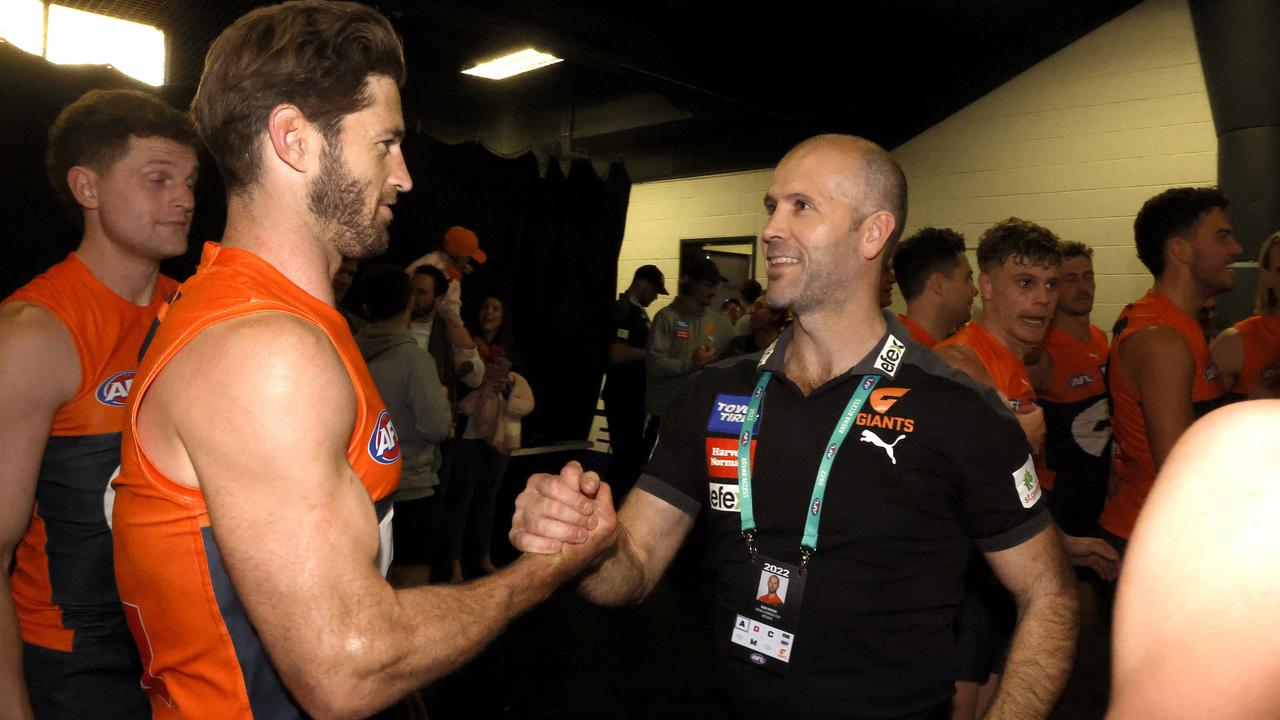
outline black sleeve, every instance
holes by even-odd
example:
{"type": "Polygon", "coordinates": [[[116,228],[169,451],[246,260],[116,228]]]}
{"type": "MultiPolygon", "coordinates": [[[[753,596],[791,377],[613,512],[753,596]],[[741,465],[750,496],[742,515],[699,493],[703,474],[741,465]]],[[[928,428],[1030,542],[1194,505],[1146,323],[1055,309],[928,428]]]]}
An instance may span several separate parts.
{"type": "Polygon", "coordinates": [[[958,400],[959,419],[953,434],[958,444],[952,448],[952,455],[956,460],[960,519],[966,531],[981,551],[990,552],[1008,549],[1028,540],[1049,524],[1049,517],[1028,441],[1011,411],[993,404],[976,393],[966,392],[958,400]]]}
{"type": "Polygon", "coordinates": [[[662,418],[654,451],[636,486],[695,517],[700,513],[707,490],[704,441],[706,420],[710,411],[710,405],[707,401],[707,372],[697,372],[685,381],[671,406],[662,418]]]}

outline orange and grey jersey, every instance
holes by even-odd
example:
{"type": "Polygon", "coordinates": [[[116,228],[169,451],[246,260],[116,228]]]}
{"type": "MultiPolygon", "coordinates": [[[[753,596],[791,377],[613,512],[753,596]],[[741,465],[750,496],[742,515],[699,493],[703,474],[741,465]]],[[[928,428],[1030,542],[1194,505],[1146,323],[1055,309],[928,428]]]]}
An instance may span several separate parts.
{"type": "Polygon", "coordinates": [[[318,326],[333,344],[349,376],[356,400],[356,413],[346,452],[348,464],[360,479],[380,519],[389,519],[390,497],[401,477],[400,447],[388,413],[343,317],[336,309],[316,299],[254,253],[208,243],[197,272],[161,311],[158,325],[138,371],[123,440],[120,476],[112,483],[116,490],[113,519],[116,568],[122,602],[143,662],[143,686],[150,697],[154,718],[292,718],[305,716],[284,687],[255,631],[225,567],[211,527],[211,518],[202,491],[173,481],[153,464],[136,436],[137,408],[168,362],[202,331],[219,322],[261,312],[287,313],[318,326]]]}
{"type": "Polygon", "coordinates": [[[57,410],[41,462],[30,524],[15,552],[15,565],[10,582],[23,642],[70,653],[77,639],[108,638],[125,632],[112,569],[112,541],[104,510],[104,494],[119,463],[121,430],[125,419],[125,404],[137,366],[139,349],[163,299],[176,288],[177,282],[162,276],[158,279],[150,305],[136,305],[119,296],[98,279],[74,252],[7,298],[5,304],[19,302],[37,305],[52,313],[70,333],[80,369],[80,384],[75,396],[57,410]]]}
{"type": "Polygon", "coordinates": [[[1089,341],[1081,341],[1053,326],[1045,338],[1044,349],[1053,359],[1053,374],[1048,387],[1039,393],[1046,424],[1045,462],[1055,475],[1055,491],[1051,508],[1059,525],[1070,534],[1077,535],[1091,532],[1104,503],[1110,469],[1110,416],[1105,373],[1109,345],[1105,333],[1091,324],[1089,341]]]}
{"type": "Polygon", "coordinates": [[[1247,397],[1259,386],[1267,388],[1274,393],[1280,393],[1280,317],[1268,314],[1249,317],[1233,325],[1241,337],[1243,349],[1243,364],[1230,393],[1242,398],[1247,397]]]}
{"type": "Polygon", "coordinates": [[[1104,529],[1122,538],[1130,536],[1138,515],[1155,481],[1156,471],[1142,408],[1142,399],[1134,388],[1127,383],[1120,369],[1124,341],[1134,334],[1149,327],[1162,326],[1175,330],[1183,337],[1194,362],[1195,372],[1190,401],[1197,418],[1216,408],[1220,403],[1225,392],[1221,375],[1213,362],[1203,333],[1196,319],[1179,308],[1168,298],[1152,290],[1138,300],[1125,307],[1116,321],[1108,360],[1111,401],[1113,449],[1112,454],[1112,470],[1115,477],[1115,491],[1107,502],[1099,522],[1104,529]]]}

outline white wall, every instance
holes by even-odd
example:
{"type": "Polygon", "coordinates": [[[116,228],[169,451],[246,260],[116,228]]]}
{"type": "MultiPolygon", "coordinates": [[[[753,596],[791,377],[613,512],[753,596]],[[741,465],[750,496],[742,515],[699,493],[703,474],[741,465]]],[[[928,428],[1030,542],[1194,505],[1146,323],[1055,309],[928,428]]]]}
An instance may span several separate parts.
{"type": "MultiPolygon", "coordinates": [[[[1132,219],[1145,199],[1170,186],[1213,184],[1216,180],[1216,139],[1186,0],[1148,0],[1040,63],[895,150],[911,185],[907,233],[926,225],[950,226],[965,234],[972,248],[984,227],[1012,215],[1044,224],[1065,239],[1084,241],[1094,247],[1099,284],[1093,322],[1108,330],[1123,304],[1141,295],[1152,281],[1133,249],[1132,219]]],[[[763,171],[633,185],[619,267],[619,288],[626,287],[636,266],[652,261],[672,277],[677,270],[680,239],[760,233],[766,219],[760,203],[771,173],[763,171]]]]}

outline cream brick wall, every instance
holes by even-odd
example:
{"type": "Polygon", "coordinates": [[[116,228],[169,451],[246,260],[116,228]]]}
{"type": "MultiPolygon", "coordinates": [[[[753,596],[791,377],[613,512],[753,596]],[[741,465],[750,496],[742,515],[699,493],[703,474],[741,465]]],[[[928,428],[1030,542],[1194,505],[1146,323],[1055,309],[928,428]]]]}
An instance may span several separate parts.
{"type": "MultiPolygon", "coordinates": [[[[926,225],[951,226],[966,235],[972,248],[984,227],[1011,215],[1042,223],[1063,237],[1093,245],[1099,280],[1093,321],[1108,330],[1122,306],[1149,288],[1152,279],[1137,259],[1132,240],[1132,218],[1145,199],[1170,186],[1213,184],[1216,180],[1216,138],[1186,0],[1149,0],[1055,54],[895,150],[911,185],[908,233],[926,225]]],[[[681,238],[758,234],[766,219],[760,202],[771,175],[761,171],[634,185],[619,266],[619,287],[626,287],[635,268],[650,261],[674,276],[681,238]]]]}

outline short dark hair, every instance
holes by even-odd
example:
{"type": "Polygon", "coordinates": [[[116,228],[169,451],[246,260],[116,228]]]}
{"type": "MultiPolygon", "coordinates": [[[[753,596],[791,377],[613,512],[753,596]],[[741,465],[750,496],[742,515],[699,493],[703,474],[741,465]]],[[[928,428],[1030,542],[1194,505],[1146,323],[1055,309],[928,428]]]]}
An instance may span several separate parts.
{"type": "Polygon", "coordinates": [[[1093,249],[1084,243],[1077,241],[1062,241],[1059,250],[1063,261],[1077,257],[1085,257],[1092,258],[1094,253],[1093,249]]]}
{"type": "Polygon", "coordinates": [[[413,272],[414,276],[423,275],[432,278],[434,290],[436,296],[442,296],[447,293],[450,282],[446,275],[438,268],[433,265],[427,264],[423,264],[416,267],[413,272]]]}
{"type": "Polygon", "coordinates": [[[739,293],[748,305],[755,302],[763,293],[763,289],[760,283],[753,278],[745,281],[742,285],[739,293]]]}
{"type": "Polygon", "coordinates": [[[198,129],[216,160],[229,193],[241,192],[256,180],[260,172],[258,149],[270,110],[281,104],[295,104],[309,121],[319,127],[327,142],[335,142],[345,117],[370,106],[373,101],[366,82],[370,76],[387,76],[399,86],[404,82],[405,64],[401,42],[388,20],[375,9],[355,2],[295,0],[250,11],[224,30],[210,47],[192,106],[198,129]]]}
{"type": "Polygon", "coordinates": [[[949,228],[925,227],[901,243],[892,257],[893,270],[905,300],[912,301],[922,293],[930,276],[937,272],[951,274],[960,264],[960,257],[965,251],[965,240],[963,235],[949,228]]]}
{"type": "Polygon", "coordinates": [[[1204,214],[1215,208],[1226,209],[1230,203],[1217,187],[1181,187],[1166,190],[1146,201],[1134,219],[1134,233],[1138,257],[1156,278],[1161,278],[1165,268],[1165,250],[1168,240],[1175,235],[1183,235],[1195,227],[1204,214]]]}
{"type": "Polygon", "coordinates": [[[408,306],[411,291],[409,278],[400,268],[388,263],[380,263],[366,269],[361,276],[359,287],[360,298],[371,321],[379,322],[391,319],[404,312],[408,306]]]}
{"type": "Polygon", "coordinates": [[[977,251],[977,261],[982,272],[990,272],[1012,257],[1017,265],[1029,264],[1055,266],[1061,264],[1060,240],[1053,232],[1042,226],[1016,217],[1011,217],[988,228],[981,236],[977,251]]]}
{"type": "Polygon", "coordinates": [[[50,183],[61,201],[77,223],[83,222],[81,208],[67,183],[67,175],[72,167],[85,166],[102,175],[127,153],[130,138],[163,138],[198,150],[200,142],[190,118],[155,96],[137,90],[91,90],[61,110],[49,131],[46,158],[46,169],[50,183]]]}

